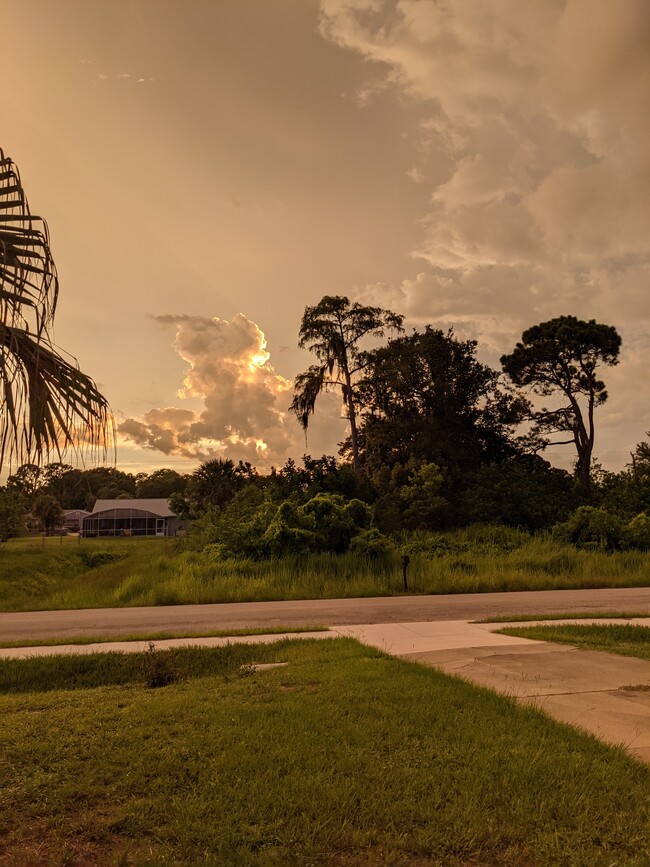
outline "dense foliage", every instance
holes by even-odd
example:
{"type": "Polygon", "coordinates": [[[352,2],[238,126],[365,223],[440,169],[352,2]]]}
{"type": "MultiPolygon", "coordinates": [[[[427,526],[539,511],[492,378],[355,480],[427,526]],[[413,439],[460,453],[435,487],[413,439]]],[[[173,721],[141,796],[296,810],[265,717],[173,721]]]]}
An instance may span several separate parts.
{"type": "Polygon", "coordinates": [[[168,498],[175,514],[193,520],[188,546],[212,557],[258,560],[276,557],[347,553],[374,560],[412,549],[418,533],[439,532],[472,525],[508,526],[532,533],[552,530],[558,541],[597,550],[650,549],[650,442],[639,443],[628,466],[618,473],[606,472],[593,463],[594,410],[608,398],[605,384],[597,375],[599,366],[616,364],[621,340],[613,327],[564,316],[526,330],[512,353],[501,358],[507,377],[478,359],[478,343],[430,326],[397,336],[374,348],[363,348],[363,337],[382,338],[385,332],[401,332],[402,317],[380,308],[366,307],[341,296],[325,296],[317,306],[305,308],[298,343],[314,353],[319,363],[297,379],[291,409],[305,426],[323,388],[340,387],[350,424],[350,437],[341,445],[340,458],[305,456],[261,475],[251,464],[224,459],[208,460],[187,476],[168,468],[134,475],[109,466],[82,470],[61,463],[20,466],[0,491],[0,534],[4,538],[22,530],[27,514],[46,531],[60,521],[62,509],[91,509],[96,499],[168,498]],[[540,456],[553,431],[569,431],[578,456],[574,474],[553,467],[540,456]],[[560,393],[567,405],[551,410],[533,408],[524,388],[548,397],[560,393]]]}

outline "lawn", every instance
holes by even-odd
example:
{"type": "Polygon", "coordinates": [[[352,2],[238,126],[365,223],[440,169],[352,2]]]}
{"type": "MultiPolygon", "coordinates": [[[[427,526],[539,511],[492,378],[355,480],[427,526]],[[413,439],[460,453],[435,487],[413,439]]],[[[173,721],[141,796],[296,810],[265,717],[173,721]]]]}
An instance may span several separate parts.
{"type": "Polygon", "coordinates": [[[187,631],[164,631],[144,633],[122,634],[109,636],[105,635],[86,636],[82,635],[60,638],[36,639],[24,639],[9,641],[0,640],[0,648],[46,647],[72,645],[85,645],[118,642],[153,642],[170,639],[215,637],[226,638],[239,636],[274,635],[286,633],[293,634],[309,632],[321,632],[328,631],[328,627],[317,625],[312,626],[271,626],[235,629],[187,631]]]}
{"type": "Polygon", "coordinates": [[[0,859],[4,865],[45,864],[425,864],[647,864],[650,858],[650,769],[616,749],[508,699],[421,666],[391,658],[346,638],[327,641],[293,640],[265,646],[235,645],[215,649],[14,661],[0,663],[0,779],[0,859]],[[145,687],[155,671],[171,673],[178,679],[160,689],[145,687]],[[247,663],[285,661],[286,667],[254,672],[247,663]]]}
{"type": "Polygon", "coordinates": [[[650,660],[650,627],[625,624],[561,624],[506,628],[498,631],[505,634],[538,640],[573,645],[583,649],[603,651],[650,660]]]}
{"type": "Polygon", "coordinates": [[[572,613],[562,612],[542,614],[527,614],[496,616],[482,619],[473,622],[480,624],[507,623],[535,621],[545,621],[591,619],[620,619],[629,620],[646,618],[650,620],[650,613],[646,612],[588,612],[572,613]]]}
{"type": "Polygon", "coordinates": [[[650,581],[650,553],[635,551],[616,552],[586,551],[507,528],[477,526],[445,534],[413,533],[399,541],[400,548],[384,560],[375,561],[356,556],[322,554],[257,562],[246,560],[224,560],[210,547],[202,551],[190,549],[187,540],[50,538],[43,540],[19,539],[0,544],[0,611],[162,605],[197,603],[396,595],[404,593],[400,550],[409,551],[409,591],[417,594],[487,592],[491,591],[646,586],[650,581]]]}

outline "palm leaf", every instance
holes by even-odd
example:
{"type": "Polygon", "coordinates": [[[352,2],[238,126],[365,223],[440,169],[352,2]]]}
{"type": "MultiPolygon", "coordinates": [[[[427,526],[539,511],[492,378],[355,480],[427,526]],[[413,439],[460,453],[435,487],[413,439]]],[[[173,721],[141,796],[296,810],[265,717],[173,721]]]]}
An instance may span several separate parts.
{"type": "Polygon", "coordinates": [[[17,168],[0,148],[0,467],[5,459],[36,462],[55,452],[60,459],[65,450],[105,449],[112,420],[107,402],[91,378],[81,372],[75,360],[65,356],[54,346],[48,330],[53,320],[58,294],[58,279],[49,244],[49,235],[45,221],[31,214],[17,168]]]}

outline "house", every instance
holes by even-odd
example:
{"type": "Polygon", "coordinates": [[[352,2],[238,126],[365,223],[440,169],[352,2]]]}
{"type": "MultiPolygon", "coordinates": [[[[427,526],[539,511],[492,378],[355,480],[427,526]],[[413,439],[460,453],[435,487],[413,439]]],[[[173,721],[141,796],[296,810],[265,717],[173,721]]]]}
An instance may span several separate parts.
{"type": "Polygon", "coordinates": [[[187,529],[188,522],[179,518],[170,511],[168,500],[164,498],[154,499],[102,499],[96,501],[92,512],[83,518],[83,537],[112,536],[155,536],[159,537],[174,536],[187,529]]]}
{"type": "Polygon", "coordinates": [[[76,533],[81,531],[83,519],[91,514],[90,512],[80,509],[75,509],[71,510],[64,510],[63,514],[64,518],[62,526],[67,532],[76,533]]]}

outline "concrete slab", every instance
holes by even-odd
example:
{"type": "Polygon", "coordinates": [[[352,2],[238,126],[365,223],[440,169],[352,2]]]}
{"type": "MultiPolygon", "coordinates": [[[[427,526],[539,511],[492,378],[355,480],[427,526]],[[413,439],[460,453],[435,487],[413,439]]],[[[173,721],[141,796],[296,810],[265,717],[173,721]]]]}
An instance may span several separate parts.
{"type": "Polygon", "coordinates": [[[496,634],[488,629],[484,629],[467,621],[433,621],[435,622],[378,624],[358,625],[354,624],[334,627],[338,634],[353,638],[390,654],[399,656],[458,648],[483,646],[500,647],[518,647],[524,645],[541,644],[526,639],[496,634]]]}
{"type": "Polygon", "coordinates": [[[434,666],[445,673],[457,676],[544,710],[556,719],[579,727],[610,743],[622,746],[639,759],[650,763],[650,661],[595,651],[581,650],[569,646],[541,643],[517,648],[455,648],[405,655],[407,659],[434,666]]]}
{"type": "Polygon", "coordinates": [[[542,647],[529,648],[523,647],[506,653],[469,655],[461,668],[456,660],[450,663],[436,660],[436,654],[429,652],[425,661],[445,670],[451,664],[454,668],[454,673],[466,675],[474,681],[506,693],[515,697],[617,690],[630,685],[650,685],[650,661],[595,651],[578,650],[569,646],[547,644],[542,647]]]}
{"type": "Polygon", "coordinates": [[[530,704],[546,712],[555,719],[581,728],[609,743],[622,746],[635,757],[650,764],[650,693],[646,691],[634,691],[622,689],[613,691],[562,695],[534,696],[520,699],[522,703],[530,704]]]}

